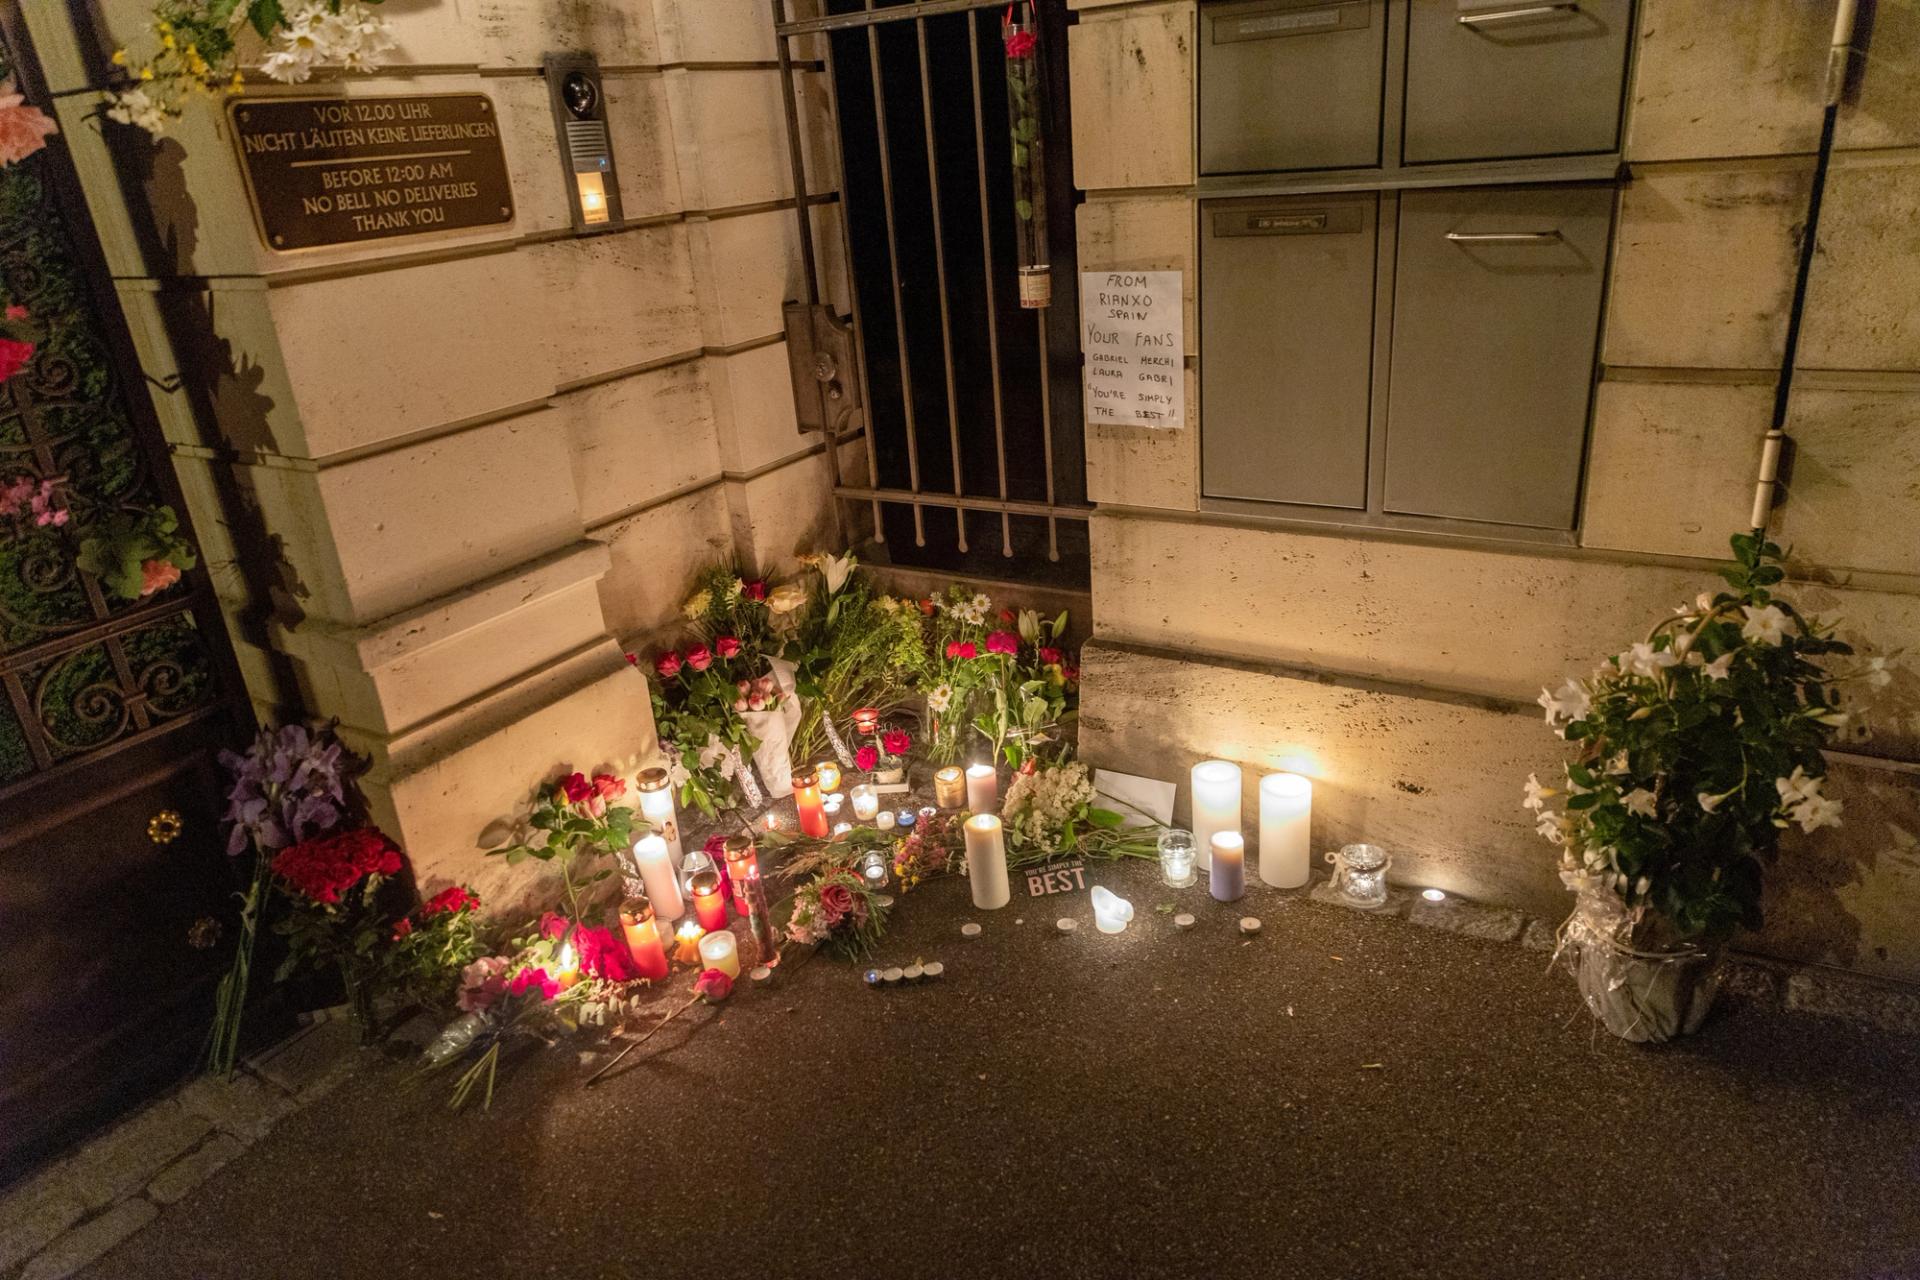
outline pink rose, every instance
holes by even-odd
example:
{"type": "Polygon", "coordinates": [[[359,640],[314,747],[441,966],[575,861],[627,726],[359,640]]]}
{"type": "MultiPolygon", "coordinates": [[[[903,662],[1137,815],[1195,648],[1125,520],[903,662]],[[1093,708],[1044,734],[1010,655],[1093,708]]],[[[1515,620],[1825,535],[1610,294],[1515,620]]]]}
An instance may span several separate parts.
{"type": "Polygon", "coordinates": [[[737,712],[743,712],[749,709],[749,699],[743,696],[736,698],[733,704],[733,710],[737,712]]]}
{"type": "Polygon", "coordinates": [[[591,780],[595,791],[600,798],[608,800],[617,799],[623,796],[626,790],[626,783],[616,776],[604,774],[595,774],[591,780]]]}
{"type": "Polygon", "coordinates": [[[679,653],[673,651],[667,651],[657,657],[654,665],[659,676],[663,679],[670,679],[678,675],[681,669],[682,663],[679,653]]]}
{"type": "Polygon", "coordinates": [[[1020,639],[1016,633],[1007,631],[996,631],[989,634],[986,640],[987,652],[1011,655],[1017,654],[1020,639]]]}
{"type": "Polygon", "coordinates": [[[507,994],[517,996],[529,990],[537,990],[542,1000],[551,1000],[558,995],[560,988],[558,981],[550,977],[543,968],[527,967],[515,975],[507,987],[507,994]]]}
{"type": "Polygon", "coordinates": [[[181,570],[169,560],[149,559],[142,562],[142,585],[140,593],[142,597],[148,596],[172,586],[181,579],[181,570]]]}
{"type": "Polygon", "coordinates": [[[819,899],[821,913],[829,928],[837,926],[841,921],[854,912],[855,902],[852,892],[845,884],[833,883],[822,888],[819,899]]]}
{"type": "Polygon", "coordinates": [[[713,658],[712,652],[706,644],[696,644],[688,649],[685,656],[686,665],[696,672],[704,672],[711,666],[713,658]]]}
{"type": "Polygon", "coordinates": [[[489,1008],[505,992],[507,984],[506,970],[510,962],[502,956],[484,956],[465,966],[461,974],[461,986],[457,999],[458,1006],[465,1012],[481,1012],[489,1008]]]}
{"type": "Polygon", "coordinates": [[[893,756],[903,756],[911,747],[911,736],[903,730],[893,730],[886,733],[882,739],[882,746],[886,754],[893,756]]]}
{"type": "Polygon", "coordinates": [[[700,974],[696,981],[694,989],[697,996],[709,1003],[716,1003],[726,1000],[731,994],[733,987],[733,980],[726,972],[716,969],[707,969],[700,974]]]}
{"type": "Polygon", "coordinates": [[[724,660],[729,660],[737,656],[741,649],[740,641],[732,636],[722,636],[715,639],[714,650],[718,657],[724,660]]]}
{"type": "Polygon", "coordinates": [[[871,745],[865,745],[857,749],[855,756],[855,764],[857,769],[863,772],[872,772],[878,764],[879,753],[876,748],[871,745]]]}

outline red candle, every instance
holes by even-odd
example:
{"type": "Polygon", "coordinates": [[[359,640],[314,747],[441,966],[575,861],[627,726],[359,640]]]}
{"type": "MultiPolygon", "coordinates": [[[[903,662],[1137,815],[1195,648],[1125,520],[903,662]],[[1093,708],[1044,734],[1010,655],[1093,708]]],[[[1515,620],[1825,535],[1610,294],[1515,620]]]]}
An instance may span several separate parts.
{"type": "Polygon", "coordinates": [[[733,836],[725,842],[723,853],[735,910],[742,918],[748,914],[748,906],[744,895],[748,879],[758,874],[757,861],[757,852],[754,840],[747,836],[733,836]]]}
{"type": "Polygon", "coordinates": [[[829,835],[830,829],[822,798],[817,775],[809,772],[794,775],[792,781],[793,794],[801,829],[807,836],[823,839],[829,835]]]}
{"type": "Polygon", "coordinates": [[[865,707],[854,710],[851,714],[852,721],[858,733],[865,735],[872,735],[877,730],[880,714],[877,708],[870,707],[865,707]]]}
{"type": "Polygon", "coordinates": [[[638,977],[651,980],[665,979],[669,971],[669,964],[652,907],[644,898],[632,898],[621,905],[620,914],[623,931],[638,977]]]}
{"type": "Polygon", "coordinates": [[[720,875],[714,871],[702,871],[691,877],[691,894],[697,920],[702,928],[710,931],[727,927],[727,911],[720,889],[720,875]]]}

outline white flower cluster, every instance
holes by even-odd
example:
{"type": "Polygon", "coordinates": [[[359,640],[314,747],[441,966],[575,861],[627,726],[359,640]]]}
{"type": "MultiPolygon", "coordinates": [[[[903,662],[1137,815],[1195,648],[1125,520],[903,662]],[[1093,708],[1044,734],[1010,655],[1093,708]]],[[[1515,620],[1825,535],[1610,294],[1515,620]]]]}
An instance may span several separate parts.
{"type": "Polygon", "coordinates": [[[1841,802],[1821,794],[1824,776],[1807,776],[1802,768],[1797,766],[1790,777],[1776,778],[1775,785],[1781,801],[1781,822],[1797,824],[1804,833],[1810,834],[1819,828],[1840,826],[1841,802]]]}
{"type": "Polygon", "coordinates": [[[938,603],[940,609],[969,625],[983,625],[992,607],[992,601],[986,594],[976,592],[972,597],[958,602],[942,599],[938,603]]]}
{"type": "Polygon", "coordinates": [[[1077,762],[1016,776],[1007,793],[1002,816],[1016,843],[1029,845],[1050,851],[1057,848],[1067,824],[1094,800],[1095,794],[1085,765],[1077,762]]]}
{"type": "Polygon", "coordinates": [[[927,705],[934,714],[943,714],[948,711],[953,702],[955,692],[951,684],[941,683],[927,693],[927,705]]]}
{"type": "Polygon", "coordinates": [[[108,119],[121,123],[134,125],[154,135],[162,133],[169,117],[165,107],[144,89],[136,87],[116,95],[104,113],[108,119]]]}
{"type": "Polygon", "coordinates": [[[277,43],[262,60],[261,70],[271,78],[287,83],[307,82],[317,65],[336,65],[348,71],[363,72],[379,69],[380,59],[396,47],[388,22],[355,0],[342,0],[336,11],[324,3],[307,3],[292,12],[277,35],[277,43]]]}

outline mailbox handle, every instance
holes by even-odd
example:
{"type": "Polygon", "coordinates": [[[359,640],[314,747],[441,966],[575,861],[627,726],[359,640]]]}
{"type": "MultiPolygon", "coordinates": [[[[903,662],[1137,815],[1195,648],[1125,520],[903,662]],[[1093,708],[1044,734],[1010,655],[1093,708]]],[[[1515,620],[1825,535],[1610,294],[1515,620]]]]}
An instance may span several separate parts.
{"type": "Polygon", "coordinates": [[[1447,232],[1444,239],[1457,243],[1523,243],[1554,242],[1563,239],[1559,230],[1540,231],[1469,233],[1459,232],[1447,232]]]}
{"type": "Polygon", "coordinates": [[[1578,11],[1580,7],[1577,0],[1550,0],[1550,2],[1530,5],[1508,9],[1459,15],[1457,19],[1458,24],[1470,26],[1549,14],[1564,11],[1578,11]]]}

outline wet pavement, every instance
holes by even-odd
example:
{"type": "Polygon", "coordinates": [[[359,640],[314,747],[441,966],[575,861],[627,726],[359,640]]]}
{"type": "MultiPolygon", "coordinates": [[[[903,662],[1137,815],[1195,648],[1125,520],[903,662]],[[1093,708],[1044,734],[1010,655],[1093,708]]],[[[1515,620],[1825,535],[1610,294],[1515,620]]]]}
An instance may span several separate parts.
{"type": "Polygon", "coordinates": [[[448,1114],[445,1078],[419,1083],[408,1065],[376,1060],[320,1103],[288,1119],[182,1203],[82,1274],[92,1277],[695,1276],[738,1277],[1464,1277],[1832,1280],[1920,1276],[1920,1042],[1726,999],[1700,1036],[1662,1049],[1625,1044],[1594,1029],[1565,974],[1547,972],[1546,956],[1258,889],[1232,907],[1160,886],[1153,867],[1136,863],[1092,876],[1133,900],[1137,916],[1124,935],[1097,934],[1084,892],[973,912],[964,881],[938,881],[900,899],[884,955],[890,964],[939,959],[947,972],[937,984],[869,991],[852,964],[794,951],[768,986],[684,1015],[590,1091],[580,1086],[606,1054],[567,1044],[512,1064],[488,1114],[448,1114]],[[1266,925],[1250,940],[1236,926],[1249,913],[1266,925]],[[1199,917],[1182,932],[1162,904],[1199,917]]]}

